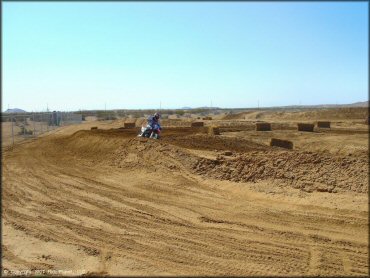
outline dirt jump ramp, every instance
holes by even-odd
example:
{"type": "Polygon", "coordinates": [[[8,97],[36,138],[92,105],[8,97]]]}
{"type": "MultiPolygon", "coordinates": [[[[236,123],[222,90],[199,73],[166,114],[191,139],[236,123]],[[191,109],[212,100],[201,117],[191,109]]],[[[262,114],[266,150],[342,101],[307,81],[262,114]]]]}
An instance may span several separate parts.
{"type": "Polygon", "coordinates": [[[85,156],[91,157],[96,163],[100,160],[105,165],[119,165],[124,168],[136,169],[151,164],[160,170],[169,171],[174,164],[180,169],[205,177],[236,182],[256,182],[260,180],[270,180],[297,188],[310,187],[314,191],[325,191],[330,192],[335,189],[339,191],[368,192],[367,178],[368,170],[368,165],[363,158],[334,156],[329,154],[319,154],[298,150],[294,150],[292,142],[273,138],[272,145],[284,148],[273,148],[255,143],[251,141],[234,138],[224,138],[220,136],[210,136],[206,133],[207,127],[200,133],[194,134],[191,128],[171,128],[166,131],[166,135],[160,141],[143,139],[139,140],[135,137],[134,129],[118,130],[99,130],[93,133],[89,131],[80,131],[68,139],[63,149],[68,149],[85,156]],[[205,150],[232,151],[233,155],[226,159],[222,156],[218,159],[200,157],[188,152],[189,149],[196,150],[205,150]],[[307,176],[312,184],[308,186],[307,176]],[[122,145],[123,140],[129,140],[122,145]],[[137,157],[134,162],[133,157],[137,157]]]}

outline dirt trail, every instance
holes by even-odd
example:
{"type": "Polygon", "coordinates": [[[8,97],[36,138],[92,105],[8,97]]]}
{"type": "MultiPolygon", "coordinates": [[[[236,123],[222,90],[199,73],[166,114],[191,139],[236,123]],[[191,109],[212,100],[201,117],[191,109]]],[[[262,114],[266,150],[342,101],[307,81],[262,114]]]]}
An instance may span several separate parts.
{"type": "Polygon", "coordinates": [[[367,172],[361,172],[369,165],[361,158],[343,160],[338,156],[296,151],[284,151],[243,139],[207,136],[204,129],[176,128],[168,130],[162,141],[135,138],[137,130],[100,130],[50,135],[3,152],[3,266],[5,270],[24,269],[74,270],[97,275],[358,275],[368,275],[367,208],[366,183],[367,172]],[[292,175],[313,179],[318,182],[305,191],[296,190],[306,181],[292,178],[292,175]],[[255,186],[284,189],[279,196],[255,191],[255,186]],[[331,201],[323,204],[321,198],[331,201]],[[320,192],[335,190],[339,193],[320,192]]]}

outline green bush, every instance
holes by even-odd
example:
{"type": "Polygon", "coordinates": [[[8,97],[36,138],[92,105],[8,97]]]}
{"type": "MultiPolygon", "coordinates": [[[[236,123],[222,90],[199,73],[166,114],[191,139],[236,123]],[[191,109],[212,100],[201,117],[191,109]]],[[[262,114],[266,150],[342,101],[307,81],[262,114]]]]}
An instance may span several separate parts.
{"type": "Polygon", "coordinates": [[[183,110],[176,110],[175,112],[176,114],[181,116],[185,114],[185,111],[183,110]]]}

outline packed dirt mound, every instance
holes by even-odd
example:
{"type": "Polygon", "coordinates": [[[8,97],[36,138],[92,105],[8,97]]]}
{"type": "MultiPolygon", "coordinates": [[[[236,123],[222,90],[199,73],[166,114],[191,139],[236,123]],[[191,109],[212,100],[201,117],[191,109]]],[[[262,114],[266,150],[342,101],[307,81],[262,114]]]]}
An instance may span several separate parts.
{"type": "Polygon", "coordinates": [[[327,156],[308,152],[288,151],[275,152],[269,151],[260,151],[251,153],[235,155],[232,159],[221,155],[214,160],[202,158],[194,165],[194,170],[199,174],[219,179],[240,182],[257,182],[263,180],[271,180],[272,184],[283,185],[288,185],[308,192],[317,191],[334,192],[343,191],[368,192],[368,186],[367,181],[368,171],[367,162],[360,159],[352,158],[344,158],[327,156]]]}
{"type": "Polygon", "coordinates": [[[229,150],[241,152],[246,152],[256,150],[264,150],[268,149],[266,146],[252,141],[240,138],[223,137],[213,136],[205,134],[196,134],[198,135],[178,136],[164,137],[163,142],[189,149],[208,150],[229,150]]]}
{"type": "Polygon", "coordinates": [[[75,134],[65,141],[65,147],[74,154],[80,153],[80,157],[89,157],[94,159],[94,163],[101,163],[105,165],[128,168],[136,168],[145,167],[155,171],[183,171],[206,177],[237,182],[257,182],[267,180],[271,182],[271,186],[289,186],[309,192],[316,191],[332,192],[349,191],[364,193],[368,192],[367,179],[368,173],[366,157],[348,157],[294,150],[282,150],[262,145],[246,140],[235,138],[224,138],[202,134],[172,134],[159,141],[142,138],[133,138],[129,135],[133,131],[126,132],[111,130],[98,132],[82,131],[75,134]],[[216,158],[212,159],[198,156],[188,149],[214,151],[216,158]]]}
{"type": "Polygon", "coordinates": [[[135,138],[129,140],[114,152],[109,163],[110,165],[128,169],[132,168],[136,169],[144,167],[152,171],[158,171],[162,170],[167,171],[171,170],[172,171],[179,170],[186,171],[186,165],[193,165],[196,161],[196,157],[189,154],[175,146],[149,139],[143,138],[135,138]],[[185,158],[186,163],[183,163],[185,158]]]}

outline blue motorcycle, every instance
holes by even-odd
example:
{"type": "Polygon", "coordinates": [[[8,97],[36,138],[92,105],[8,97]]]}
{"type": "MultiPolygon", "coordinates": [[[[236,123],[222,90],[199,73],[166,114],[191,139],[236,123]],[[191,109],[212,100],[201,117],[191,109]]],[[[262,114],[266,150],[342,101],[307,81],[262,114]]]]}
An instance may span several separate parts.
{"type": "Polygon", "coordinates": [[[153,127],[149,125],[148,124],[145,128],[144,125],[141,129],[141,133],[137,136],[140,137],[151,138],[155,139],[159,139],[160,137],[160,133],[162,128],[161,127],[159,124],[155,124],[153,127]]]}

